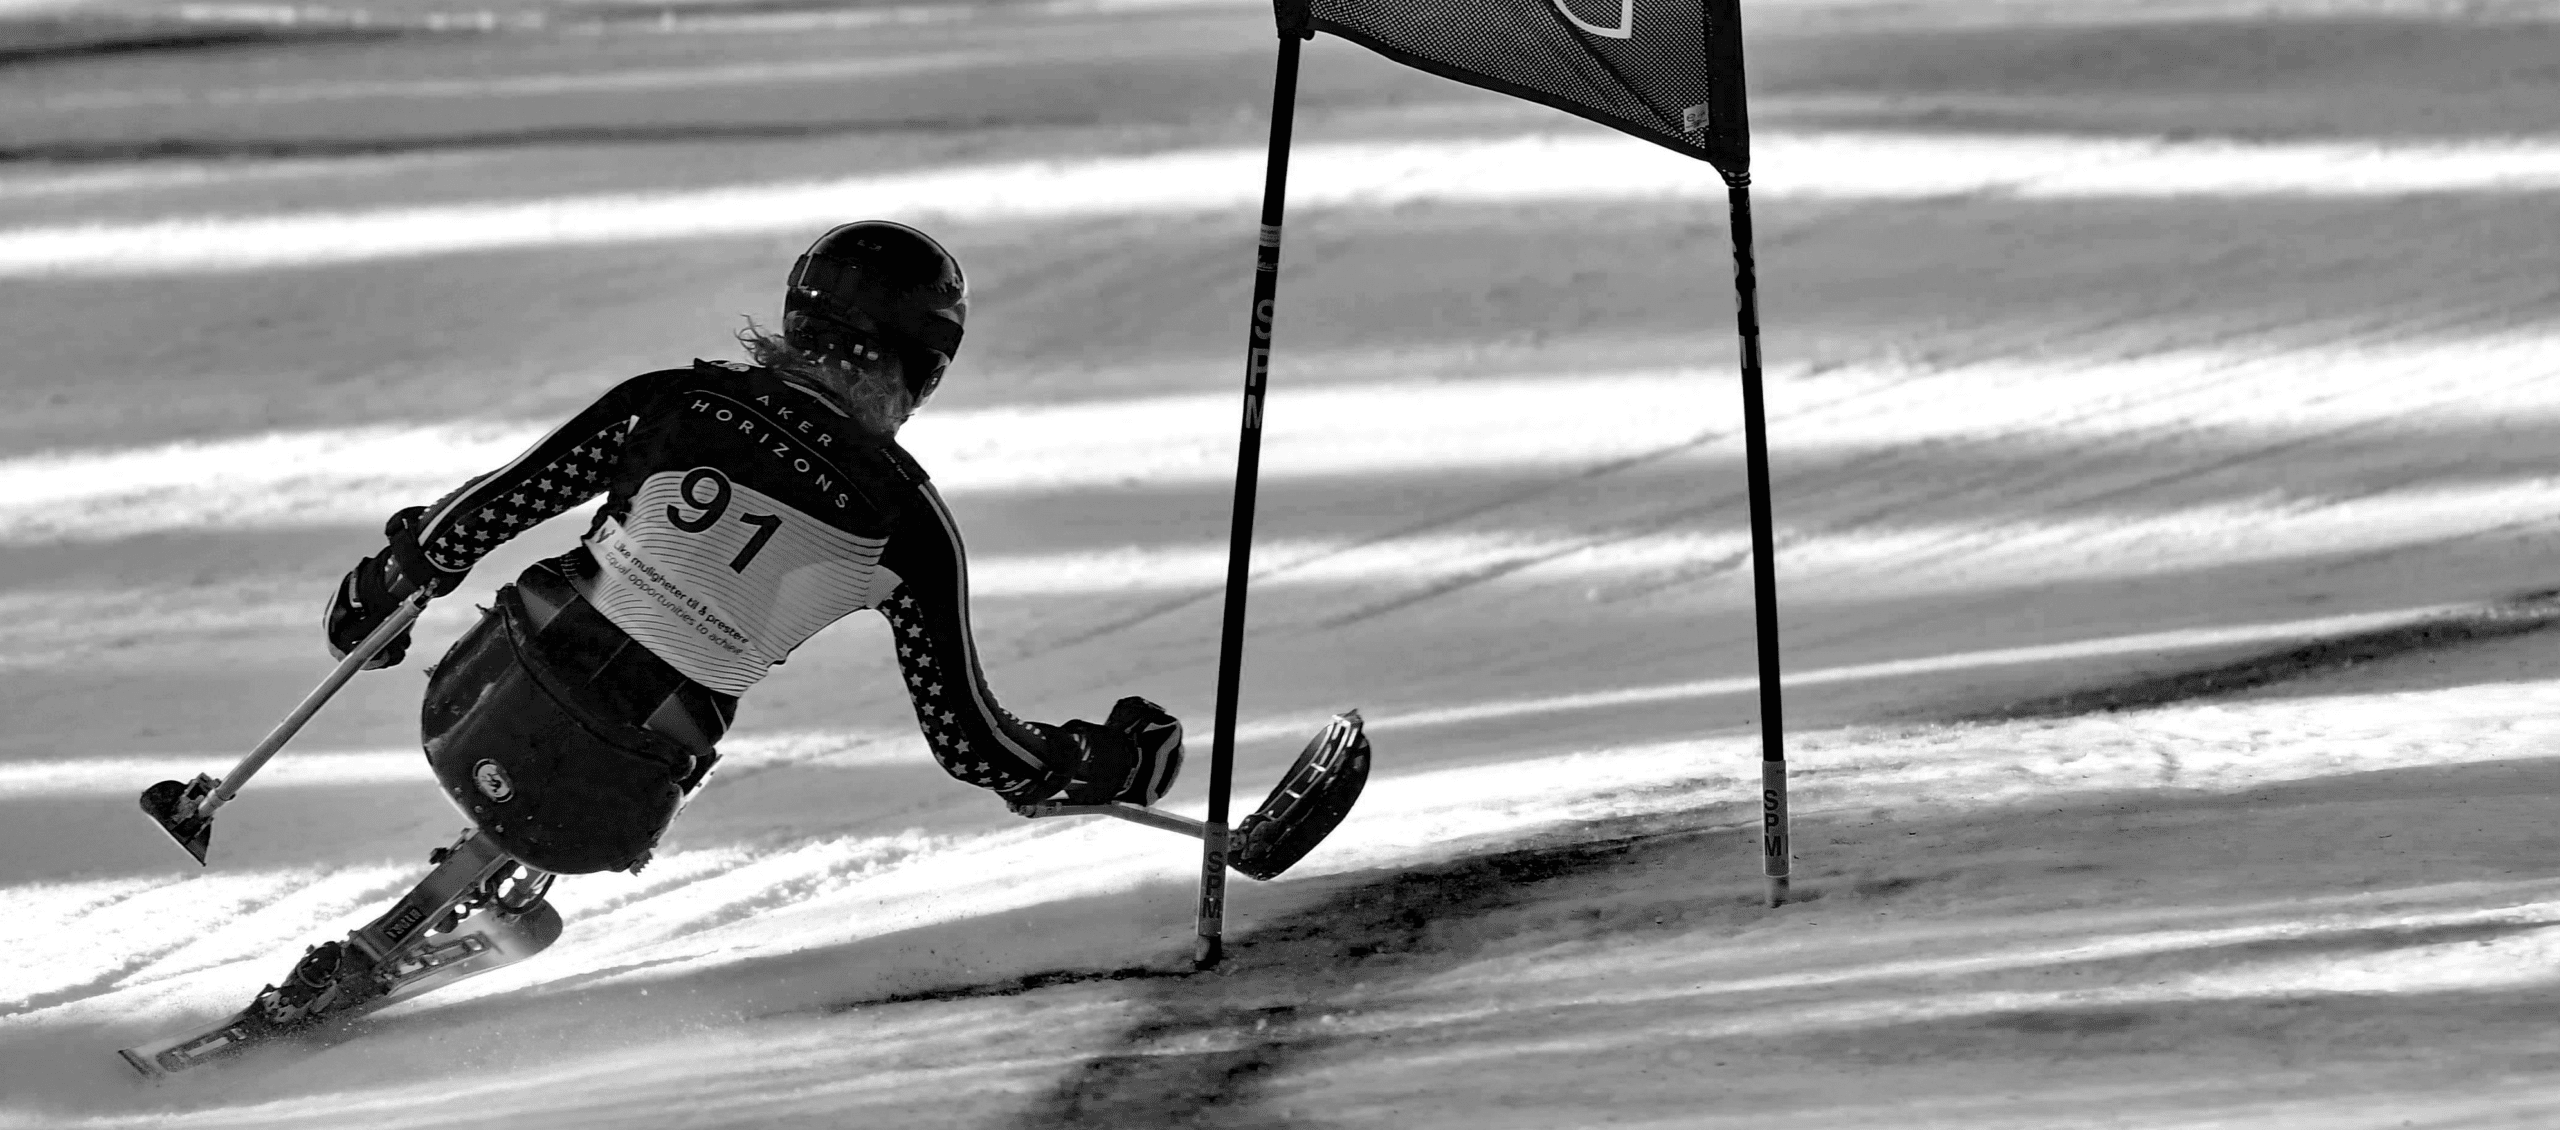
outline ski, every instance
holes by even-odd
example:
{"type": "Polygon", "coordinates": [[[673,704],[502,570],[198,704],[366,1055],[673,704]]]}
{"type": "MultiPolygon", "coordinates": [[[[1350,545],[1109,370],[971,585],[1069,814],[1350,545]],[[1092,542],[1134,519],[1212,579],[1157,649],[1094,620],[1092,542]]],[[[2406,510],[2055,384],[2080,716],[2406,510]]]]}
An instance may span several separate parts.
{"type": "Polygon", "coordinates": [[[534,955],[558,939],[563,925],[557,911],[541,898],[551,876],[524,869],[475,833],[465,833],[456,844],[433,855],[438,868],[379,918],[340,941],[313,948],[283,986],[267,986],[246,1009],[209,1026],[118,1050],[125,1062],[146,1079],[159,1080],[235,1055],[261,1044],[337,1029],[366,1014],[534,955]]]}

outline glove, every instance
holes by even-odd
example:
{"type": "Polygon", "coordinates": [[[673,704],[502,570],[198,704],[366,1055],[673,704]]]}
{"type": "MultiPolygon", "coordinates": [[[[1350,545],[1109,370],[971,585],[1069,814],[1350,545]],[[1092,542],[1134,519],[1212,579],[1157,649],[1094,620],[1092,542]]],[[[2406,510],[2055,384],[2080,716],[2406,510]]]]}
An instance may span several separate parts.
{"type": "MultiPolygon", "coordinates": [[[[386,549],[359,561],[337,587],[324,616],[324,629],[333,658],[343,659],[419,589],[426,588],[433,595],[443,595],[457,586],[461,576],[446,573],[427,562],[414,534],[428,508],[416,505],[395,514],[385,526],[386,549]]],[[[405,656],[411,633],[404,630],[363,665],[366,671],[396,666],[405,656]]]]}
{"type": "Polygon", "coordinates": [[[1119,699],[1102,725],[1076,718],[1059,727],[1059,735],[1073,747],[1079,759],[1062,799],[1069,804],[1087,805],[1123,802],[1146,806],[1162,797],[1179,774],[1183,752],[1180,721],[1151,701],[1133,696],[1119,699]]]}

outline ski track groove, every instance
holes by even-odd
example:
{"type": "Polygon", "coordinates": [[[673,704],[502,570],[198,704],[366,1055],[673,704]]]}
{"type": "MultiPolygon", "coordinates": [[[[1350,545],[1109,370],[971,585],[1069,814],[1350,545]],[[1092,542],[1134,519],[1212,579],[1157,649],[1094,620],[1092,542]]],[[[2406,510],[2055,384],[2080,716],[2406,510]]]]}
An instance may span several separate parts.
{"type": "MultiPolygon", "coordinates": [[[[1574,552],[1660,532],[1707,518],[1723,516],[1747,499],[1745,492],[1730,490],[1702,502],[1690,503],[1643,519],[1617,534],[1592,537],[1541,559],[1524,561],[1511,568],[1485,568],[1480,575],[1403,598],[1382,602],[1360,614],[1344,615],[1322,623],[1325,628],[1341,627],[1380,612],[1390,611],[1574,552]]],[[[1905,449],[1887,448],[1835,463],[1815,474],[1812,484],[1793,478],[1782,483],[1787,494],[1842,491],[1871,482],[1898,461],[1942,458],[1944,443],[1930,442],[1932,450],[1918,455],[1905,449]]],[[[1777,542],[1780,549],[1818,535],[1856,529],[1912,510],[1914,500],[1904,499],[1880,505],[1873,510],[1813,526],[1791,521],[1777,542]]],[[[1972,481],[1932,490],[1918,500],[1921,505],[1954,502],[1974,495],[1998,492],[2005,499],[2015,495],[2000,490],[2000,472],[1986,472],[1972,481]]],[[[1740,570],[1751,561],[1748,550],[1683,575],[1680,580],[1641,587],[1621,599],[1663,591],[1677,584],[1711,580],[1740,570]]],[[[1545,491],[1514,495],[1447,519],[1397,531],[1389,537],[1399,537],[1492,513],[1545,491]]],[[[2028,423],[1969,443],[1977,448],[1996,449],[2003,440],[2040,435],[2047,425],[2028,423]]],[[[1956,371],[1942,369],[1916,374],[1887,387],[1946,378],[1956,371]]],[[[1790,414],[1779,425],[1808,423],[1819,409],[1790,414]]],[[[2093,421],[2111,413],[2094,408],[2065,422],[2093,421]]],[[[1727,436],[1703,436],[1684,447],[1698,447],[1727,436]]],[[[1977,534],[1963,536],[1958,547],[1980,540],[1977,534]]],[[[2158,394],[2163,401],[2181,396],[2181,390],[2158,394]]],[[[1821,406],[1826,410],[1850,399],[1844,397],[1821,406]]],[[[2198,382],[2210,380],[2210,373],[2198,375],[2198,382]]],[[[1885,475],[1883,481],[1903,481],[1885,475]]]]}
{"type": "Polygon", "coordinates": [[[2560,514],[2502,523],[2436,539],[2383,546],[2338,557],[2332,560],[2307,566],[2311,573],[2327,573],[2362,567],[2408,554],[2428,551],[2463,542],[2493,538],[2504,535],[2516,535],[2539,529],[2547,530],[2560,524],[2560,514]]]}
{"type": "MultiPolygon", "coordinates": [[[[1994,991],[2023,975],[2079,974],[2086,983],[2119,985],[2155,982],[2163,965],[2200,978],[2249,972],[2298,963],[2301,958],[2380,955],[2413,948],[2497,941],[2560,926],[2548,905],[2389,919],[2381,917],[2255,921],[2218,929],[2150,930],[2114,935],[2070,934],[2002,948],[1939,953],[1918,942],[1872,960],[1770,976],[1687,955],[1661,960],[1657,988],[1633,991],[1575,991],[1576,976],[1521,970],[1516,983],[1549,990],[1547,1008],[1608,1010],[1632,1005],[1713,1001],[1717,1009],[1780,1008],[1804,988],[1862,985],[1915,1000],[1945,994],[1994,991]]],[[[1500,1008],[1446,1010],[1428,1018],[1439,1023],[1493,1018],[1500,1008]]],[[[1893,891],[1918,884],[1890,878],[1874,885],[1893,891]]]]}
{"type": "MultiPolygon", "coordinates": [[[[2367,418],[2274,442],[2197,467],[2180,468],[2087,494],[2065,497],[2054,504],[2034,507],[2039,512],[2064,512],[2093,509],[2108,502],[2155,491],[2158,487],[2195,480],[2229,471],[2279,462],[2301,451],[2314,449],[2357,435],[2389,430],[2398,419],[2367,418]]],[[[2173,446],[2183,434],[2202,430],[2200,420],[2189,419],[2176,428],[2126,436],[2126,442],[2136,450],[2173,446]]],[[[2053,472],[2034,488],[2038,491],[2065,490],[2070,484],[2061,472],[2053,472]]],[[[2340,505],[2356,495],[2305,500],[2313,507],[2340,505]]],[[[2334,394],[2327,400],[2344,400],[2354,393],[2388,383],[2380,378],[2366,386],[2334,394]]],[[[2506,387],[2539,382],[2540,374],[2513,381],[2506,387]]],[[[2367,497],[2388,493],[2391,488],[2383,487],[2364,492],[2367,497]]],[[[2468,397],[2478,393],[2468,387],[2457,395],[2468,397]]],[[[2444,403],[2441,399],[2422,404],[2444,403]]]]}
{"type": "MultiPolygon", "coordinates": [[[[1646,466],[1732,438],[1728,433],[1706,432],[1682,442],[1588,468],[1573,474],[1460,511],[1409,525],[1320,556],[1346,555],[1357,549],[1388,544],[1426,532],[1452,527],[1639,467],[1646,466]]],[[[1624,539],[1604,536],[1571,541],[1560,548],[1488,564],[1425,584],[1419,591],[1399,595],[1298,629],[1299,635],[1334,629],[1405,608],[1601,544],[1624,539]]],[[[1313,557],[1296,565],[1313,563],[1313,557]]]]}
{"type": "MultiPolygon", "coordinates": [[[[1640,466],[1708,445],[1725,436],[1711,430],[1664,447],[1614,459],[1525,488],[1500,493],[1494,500],[1463,504],[1459,508],[1329,548],[1316,550],[1252,571],[1251,580],[1265,581],[1306,567],[1456,524],[1632,467],[1640,466]]],[[[1035,651],[1023,653],[1024,658],[1050,653],[1132,628],[1148,621],[1223,594],[1223,585],[1203,587],[1191,593],[1163,601],[1142,611],[1063,638],[1035,651]]]]}
{"type": "MultiPolygon", "coordinates": [[[[772,906],[750,908],[741,914],[720,917],[731,907],[771,891],[753,887],[747,896],[728,894],[723,885],[738,879],[741,873],[826,845],[825,837],[808,837],[781,847],[708,849],[686,863],[691,867],[640,889],[609,894],[592,903],[561,899],[563,917],[578,934],[579,949],[593,949],[599,959],[633,953],[751,918],[772,906]],[[709,903],[712,909],[706,911],[694,903],[709,903]]],[[[664,959],[666,963],[693,959],[690,955],[664,959]]],[[[574,976],[591,980],[600,974],[582,972],[574,976]]],[[[664,962],[640,962],[643,967],[664,962]]]]}
{"type": "MultiPolygon", "coordinates": [[[[2460,612],[2400,626],[2327,636],[2225,662],[2186,666],[2161,674],[2140,675],[2052,694],[2016,700],[1991,709],[1967,711],[1948,720],[1960,723],[1997,723],[2041,719],[2062,719],[2225,697],[2296,681],[2362,663],[2382,661],[2547,631],[2560,626],[2560,589],[2520,595],[2460,612]]],[[[2162,757],[2175,756],[2163,747],[2162,757]]]]}
{"type": "Polygon", "coordinates": [[[533,149],[585,145],[638,145],[805,140],[838,140],[906,134],[927,136],[1035,126],[1061,130],[1091,129],[1106,124],[1090,115],[1006,116],[999,117],[846,119],[803,122],[718,121],[606,127],[567,126],[407,135],[390,137],[244,138],[196,139],[165,137],[147,141],[102,143],[58,141],[0,147],[0,166],[128,165],[154,161],[251,161],[330,160],[489,150],[533,149]]]}
{"type": "MultiPolygon", "coordinates": [[[[2067,470],[2051,471],[2023,485],[2009,478],[2006,470],[1986,470],[1965,481],[1928,488],[1916,498],[1894,499],[1833,520],[1815,529],[1826,534],[1906,518],[1913,510],[1950,504],[1984,495],[2007,503],[2008,507],[2045,512],[2052,508],[2024,506],[2035,490],[2070,478],[2067,470]]],[[[1897,461],[1918,463],[1917,471],[1943,458],[1942,451],[1915,452],[1888,448],[1879,451],[1873,459],[1840,468],[1813,485],[1826,493],[1848,493],[1867,482],[1936,481],[1944,476],[1891,474],[1897,461]]],[[[2166,421],[2138,430],[2128,429],[2113,437],[2082,441],[2088,446],[2123,445],[2136,452],[2176,440],[2176,427],[2194,424],[2193,417],[2166,421]]],[[[2024,423],[2001,432],[1966,437],[1960,445],[1968,450],[1996,452],[2022,438],[2031,440],[2050,430],[2050,424],[2024,423]]],[[[2120,406],[2096,406],[2061,419],[2060,424],[2083,424],[2123,414],[2120,406]]],[[[2165,390],[2142,407],[2186,399],[2188,389],[2165,390]]],[[[2195,376],[2198,384],[2211,383],[2217,373],[2212,368],[2195,376]]],[[[1807,484],[1789,482],[1788,486],[1801,493],[1807,484]]]]}
{"type": "Polygon", "coordinates": [[[662,924],[663,941],[692,937],[752,919],[774,910],[804,904],[896,869],[920,857],[940,851],[949,845],[939,840],[908,842],[905,837],[844,837],[819,837],[807,843],[727,870],[718,879],[735,879],[745,891],[719,899],[714,905],[692,910],[682,918],[662,924]]]}
{"type": "MultiPolygon", "coordinates": [[[[609,910],[592,914],[581,910],[575,924],[586,928],[588,945],[604,945],[607,952],[626,953],[692,937],[797,902],[776,888],[743,895],[728,893],[724,885],[733,873],[723,872],[659,890],[645,896],[621,900],[609,910]]],[[[788,854],[743,859],[737,869],[743,870],[788,854]]]]}
{"type": "Polygon", "coordinates": [[[423,878],[426,868],[404,864],[339,867],[284,890],[281,895],[202,928],[137,975],[127,987],[145,987],[232,965],[273,961],[275,953],[322,941],[330,924],[369,922],[423,878]],[[278,921],[261,923],[271,915],[278,921]]]}
{"type": "MultiPolygon", "coordinates": [[[[12,950],[31,938],[55,932],[77,919],[108,911],[129,900],[146,896],[159,889],[185,882],[185,877],[137,877],[112,880],[110,888],[93,893],[80,889],[90,885],[76,881],[42,884],[63,889],[69,896],[39,919],[33,917],[32,908],[21,904],[11,906],[7,915],[0,918],[10,929],[0,935],[0,950],[12,950]]],[[[11,892],[13,901],[28,898],[28,893],[22,888],[11,892]]]]}
{"type": "MultiPolygon", "coordinates": [[[[1329,549],[1315,551],[1254,572],[1253,580],[1262,580],[1345,555],[1458,524],[1624,471],[1693,451],[1703,450],[1739,436],[1738,432],[1710,428],[1678,443],[1612,459],[1524,488],[1503,492],[1492,499],[1471,503],[1329,549]]],[[[1141,624],[1220,595],[1223,587],[1205,587],[1191,594],[1162,601],[1143,610],[1017,654],[1017,658],[1034,658],[1131,629],[1141,624]]],[[[1938,373],[1909,371],[1870,389],[1848,391],[1783,417],[1788,422],[1856,402],[1878,391],[1893,390],[1932,380],[1938,373]]],[[[1159,675],[1177,668],[1171,664],[1139,668],[1140,675],[1159,675]]],[[[1341,617],[1345,623],[1356,617],[1341,617]]]]}
{"type": "MultiPolygon", "coordinates": [[[[2169,484],[2281,460],[2297,452],[2361,433],[2387,429],[2398,420],[2366,419],[2287,439],[2263,449],[2229,457],[2200,468],[2177,468],[2082,494],[2025,505],[2040,493],[2069,487],[2071,475],[2063,470],[2048,472],[2032,483],[2020,484],[1993,472],[1925,492],[1917,498],[1896,499],[1809,528],[1794,523],[1788,541],[1855,530],[1909,515],[1916,510],[1946,506],[1978,496],[2039,513],[2066,513],[2138,494],[2169,484]]],[[[2128,454],[2173,446],[2183,438],[2179,428],[2195,431],[2204,420],[2192,416],[2181,420],[2154,422],[2110,440],[2091,441],[2091,446],[2110,445],[2128,454]]],[[[1854,461],[1813,484],[1787,480],[1784,485],[1789,493],[1844,488],[1890,468],[1893,459],[1916,456],[1887,451],[1870,460],[1854,461]]],[[[1939,559],[1970,551],[1994,530],[1948,535],[1934,554],[1939,559]]],[[[2386,375],[2359,386],[2334,392],[2312,403],[2346,399],[2392,384],[2392,378],[2386,375]]],[[[2006,435],[1975,441],[1972,446],[1995,449],[2006,435]]],[[[2252,367],[2272,359],[2255,358],[2222,368],[2252,367]]],[[[2197,375],[2200,382],[2213,380],[2224,369],[2210,369],[2197,375]]],[[[2528,375],[2502,388],[2531,383],[2539,378],[2528,375]]],[[[2091,410],[2081,420],[2102,418],[2105,410],[2091,410]]],[[[2478,394],[2466,387],[2452,393],[2457,398],[2478,394]]],[[[2158,398],[2183,397],[2183,389],[2158,398]]],[[[2378,488],[2370,494],[2388,493],[2389,488],[2378,488]]],[[[1884,481],[1903,481],[1889,474],[1884,481]]],[[[1685,516],[1674,514],[1665,524],[1685,516]]],[[[2446,402],[2441,398],[2420,405],[2446,402]]]]}
{"type": "MultiPolygon", "coordinates": [[[[195,943],[206,932],[254,914],[268,906],[284,901],[308,883],[319,880],[323,873],[311,872],[266,876],[255,886],[244,885],[225,902],[185,896],[185,907],[201,911],[198,922],[190,923],[172,939],[166,929],[142,933],[150,939],[133,948],[108,972],[68,988],[30,993],[19,1001],[39,1001],[43,1003],[0,1007],[0,1018],[23,1015],[104,995],[122,989],[157,983],[159,978],[124,983],[195,943]]],[[[153,927],[172,916],[164,910],[135,907],[140,898],[117,899],[109,910],[147,910],[153,927]]],[[[182,880],[156,886],[140,895],[167,892],[182,896],[196,895],[195,885],[182,880]]],[[[138,933],[143,923],[117,924],[120,933],[138,933]]],[[[101,915],[93,912],[82,916],[93,924],[101,915]]]]}
{"type": "Polygon", "coordinates": [[[629,891],[608,894],[591,903],[581,900],[574,905],[581,921],[610,916],[629,908],[641,906],[706,884],[716,882],[740,867],[768,858],[776,852],[761,852],[741,847],[724,847],[683,853],[656,860],[636,878],[639,884],[629,891]],[[659,874],[650,878],[648,870],[659,870],[659,874]]]}
{"type": "Polygon", "coordinates": [[[540,986],[541,991],[567,993],[576,991],[621,975],[698,960],[698,955],[680,955],[632,961],[564,974],[543,981],[540,986]]]}
{"type": "Polygon", "coordinates": [[[15,1004],[0,1007],[0,1019],[31,1015],[51,1009],[105,995],[126,987],[124,980],[159,960],[157,955],[145,954],[128,959],[87,982],[49,992],[32,993],[17,999],[15,1004]]]}

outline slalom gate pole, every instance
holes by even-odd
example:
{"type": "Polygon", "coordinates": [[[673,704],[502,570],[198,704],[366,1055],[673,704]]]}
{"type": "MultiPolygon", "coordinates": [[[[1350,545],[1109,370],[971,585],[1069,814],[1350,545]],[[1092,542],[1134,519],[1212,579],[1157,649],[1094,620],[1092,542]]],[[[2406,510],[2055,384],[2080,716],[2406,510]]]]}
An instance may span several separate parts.
{"type": "Polygon", "coordinates": [[[1754,595],[1762,738],[1761,844],[1768,907],[1781,906],[1788,895],[1791,863],[1771,496],[1748,174],[1726,174],[1733,248],[1746,440],[1746,467],[1754,573],[1754,595]]]}
{"type": "Polygon", "coordinates": [[[1216,699],[1216,706],[1194,960],[1196,969],[1213,968],[1223,957],[1223,927],[1230,807],[1247,592],[1267,378],[1301,41],[1312,33],[1304,29],[1303,14],[1293,22],[1284,2],[1279,13],[1279,40],[1246,367],[1216,699]]]}
{"type": "Polygon", "coordinates": [[[1791,864],[1780,645],[1769,463],[1750,193],[1750,133],[1740,0],[1702,0],[1707,104],[1693,109],[1711,111],[1697,124],[1708,158],[1727,184],[1734,268],[1746,445],[1746,472],[1752,547],[1757,663],[1762,739],[1761,842],[1768,907],[1781,906],[1788,898],[1791,864]]]}

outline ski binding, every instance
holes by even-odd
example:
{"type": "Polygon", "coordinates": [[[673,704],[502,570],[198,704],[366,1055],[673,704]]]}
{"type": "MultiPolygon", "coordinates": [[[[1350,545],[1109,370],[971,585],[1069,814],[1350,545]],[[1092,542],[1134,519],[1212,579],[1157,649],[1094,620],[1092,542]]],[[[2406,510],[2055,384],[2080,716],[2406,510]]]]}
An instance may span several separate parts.
{"type": "Polygon", "coordinates": [[[282,986],[266,986],[248,1008],[208,1027],[119,1050],[120,1056],[146,1079],[159,1080],[236,1054],[260,1043],[314,1033],[453,983],[528,958],[557,940],[564,924],[543,896],[552,876],[521,866],[473,831],[433,855],[437,868],[382,916],[347,937],[312,948],[282,986]]]}

